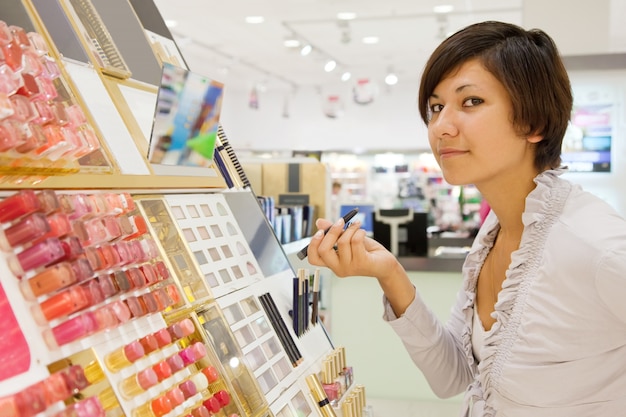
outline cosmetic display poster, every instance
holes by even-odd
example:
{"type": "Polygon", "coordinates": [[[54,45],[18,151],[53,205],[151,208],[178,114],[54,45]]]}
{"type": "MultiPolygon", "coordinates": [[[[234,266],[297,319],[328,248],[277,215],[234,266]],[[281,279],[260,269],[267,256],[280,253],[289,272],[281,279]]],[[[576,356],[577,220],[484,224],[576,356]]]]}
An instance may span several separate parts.
{"type": "Polygon", "coordinates": [[[150,162],[155,164],[200,167],[208,167],[212,165],[223,95],[223,84],[219,82],[168,63],[163,63],[162,77],[158,93],[150,142],[150,148],[148,158],[150,162]]]}
{"type": "Polygon", "coordinates": [[[574,105],[571,121],[564,138],[562,152],[562,162],[571,172],[611,172],[611,166],[612,124],[614,107],[613,103],[592,103],[594,104],[574,105]]]}

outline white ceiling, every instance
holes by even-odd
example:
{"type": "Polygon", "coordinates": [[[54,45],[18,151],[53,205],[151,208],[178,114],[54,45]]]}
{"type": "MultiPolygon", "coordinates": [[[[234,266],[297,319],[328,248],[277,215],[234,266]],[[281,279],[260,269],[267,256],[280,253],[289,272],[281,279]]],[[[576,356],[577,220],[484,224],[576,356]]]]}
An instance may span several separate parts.
{"type": "Polygon", "coordinates": [[[309,87],[324,89],[339,87],[341,73],[348,71],[352,73],[352,83],[359,79],[367,79],[380,83],[390,69],[399,76],[398,89],[408,82],[414,88],[426,59],[445,34],[459,29],[471,23],[484,20],[501,20],[522,25],[522,0],[154,0],[164,19],[176,23],[170,28],[189,67],[193,71],[224,82],[227,88],[250,90],[254,86],[264,89],[282,90],[309,87]],[[282,41],[294,34],[303,42],[308,42],[315,48],[309,56],[301,57],[298,48],[285,48],[282,41]],[[435,5],[448,4],[454,6],[454,10],[446,16],[432,12],[435,5]],[[338,12],[355,12],[356,18],[342,25],[336,17],[338,12]],[[260,15],[266,17],[264,23],[252,25],[245,23],[244,18],[249,15],[260,15]],[[330,57],[339,64],[333,72],[327,74],[322,67],[330,57]],[[377,36],[380,40],[378,44],[372,45],[363,44],[361,39],[366,36],[377,36]]]}

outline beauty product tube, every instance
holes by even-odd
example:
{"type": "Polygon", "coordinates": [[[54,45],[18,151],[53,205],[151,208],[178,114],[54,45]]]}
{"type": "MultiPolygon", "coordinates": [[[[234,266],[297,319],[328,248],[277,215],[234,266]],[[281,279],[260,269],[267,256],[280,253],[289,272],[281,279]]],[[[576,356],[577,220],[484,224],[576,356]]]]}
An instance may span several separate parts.
{"type": "Polygon", "coordinates": [[[317,404],[319,408],[320,415],[323,417],[337,417],[324,390],[317,375],[318,374],[311,374],[306,377],[306,382],[313,397],[317,404]]]}
{"type": "Polygon", "coordinates": [[[144,349],[142,345],[139,341],[133,341],[105,356],[105,363],[109,370],[116,372],[130,365],[145,355],[144,349]]]}
{"type": "Polygon", "coordinates": [[[125,398],[130,399],[142,393],[158,383],[158,377],[152,368],[146,368],[133,375],[130,376],[120,382],[120,390],[125,398]]]}

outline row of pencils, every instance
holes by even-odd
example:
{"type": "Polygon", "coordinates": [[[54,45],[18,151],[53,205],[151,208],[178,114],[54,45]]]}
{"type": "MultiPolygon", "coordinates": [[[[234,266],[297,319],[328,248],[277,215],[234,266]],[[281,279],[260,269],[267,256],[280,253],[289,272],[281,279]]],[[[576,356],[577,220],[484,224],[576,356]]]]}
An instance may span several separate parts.
{"type": "Polygon", "coordinates": [[[213,159],[216,166],[222,177],[223,177],[228,188],[243,188],[250,187],[250,183],[225,133],[221,123],[218,127],[213,159]]]}
{"type": "Polygon", "coordinates": [[[307,269],[299,268],[297,271],[297,276],[293,278],[293,302],[292,309],[293,329],[296,335],[300,337],[309,330],[309,326],[317,324],[318,320],[319,300],[319,282],[320,278],[319,273],[319,269],[316,269],[312,277],[309,274],[307,269]]]}

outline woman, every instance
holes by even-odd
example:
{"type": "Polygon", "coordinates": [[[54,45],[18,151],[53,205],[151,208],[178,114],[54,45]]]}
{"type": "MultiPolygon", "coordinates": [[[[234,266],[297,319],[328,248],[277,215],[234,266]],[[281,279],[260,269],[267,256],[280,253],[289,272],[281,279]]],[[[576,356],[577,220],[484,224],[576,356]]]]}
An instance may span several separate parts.
{"type": "MultiPolygon", "coordinates": [[[[623,415],[626,408],[626,221],[604,202],[561,178],[561,145],[572,107],[572,95],[568,77],[552,38],[540,30],[527,31],[514,25],[497,22],[485,22],[469,26],[446,39],[429,58],[421,81],[418,104],[423,121],[427,124],[430,145],[447,182],[455,185],[474,184],[492,209],[479,232],[463,266],[463,285],[449,321],[442,325],[428,309],[395,257],[360,230],[357,222],[344,230],[342,219],[333,224],[328,233],[315,233],[308,250],[310,264],[329,267],[337,276],[375,276],[384,292],[385,316],[438,396],[448,397],[465,391],[462,416],[551,417],[581,416],[608,417],[623,415]]],[[[322,218],[316,222],[321,231],[332,224],[322,218]]]]}

